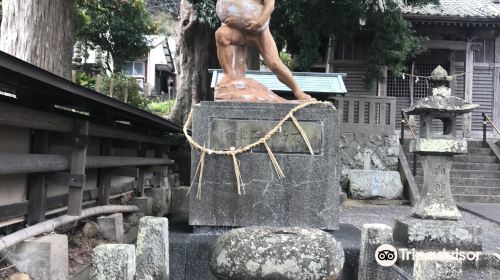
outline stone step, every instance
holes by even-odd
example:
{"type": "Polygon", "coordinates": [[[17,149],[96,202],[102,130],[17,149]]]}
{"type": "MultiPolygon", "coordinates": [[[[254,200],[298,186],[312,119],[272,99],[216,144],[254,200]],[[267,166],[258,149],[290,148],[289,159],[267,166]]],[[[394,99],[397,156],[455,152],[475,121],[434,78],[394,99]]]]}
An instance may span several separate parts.
{"type": "MultiPolygon", "coordinates": [[[[452,163],[452,169],[463,170],[474,170],[493,171],[500,171],[500,164],[496,163],[460,163],[454,162],[456,163],[452,163]]],[[[422,168],[422,166],[421,162],[417,162],[417,171],[422,168]]],[[[413,166],[413,162],[409,162],[411,169],[413,166]]]]}
{"type": "MultiPolygon", "coordinates": [[[[497,160],[496,156],[493,155],[489,156],[484,155],[482,156],[461,155],[460,155],[453,157],[453,162],[470,163],[498,163],[497,160]]],[[[406,153],[406,157],[408,162],[412,165],[413,159],[413,154],[411,153],[406,153]]],[[[420,156],[417,156],[417,161],[420,161],[420,156]]]]}
{"type": "MultiPolygon", "coordinates": [[[[493,187],[500,186],[500,179],[494,179],[472,178],[452,178],[451,177],[450,182],[452,186],[486,186],[493,187]]],[[[423,184],[423,176],[415,176],[415,179],[416,183],[420,185],[423,184]]]]}
{"type": "Polygon", "coordinates": [[[483,142],[481,141],[468,141],[468,148],[483,148],[483,142]]]}
{"type": "Polygon", "coordinates": [[[489,156],[494,155],[494,154],[490,148],[469,148],[468,151],[468,155],[477,156],[489,156]]]}
{"type": "Polygon", "coordinates": [[[476,195],[483,196],[481,195],[488,196],[500,196],[500,187],[487,187],[467,186],[452,186],[451,190],[454,195],[476,195]]]}
{"type": "MultiPolygon", "coordinates": [[[[472,178],[493,179],[500,179],[500,171],[476,170],[464,170],[453,168],[452,169],[451,174],[451,178],[472,178]]],[[[417,168],[416,176],[423,176],[423,168],[417,168]]]]}
{"type": "Polygon", "coordinates": [[[453,195],[454,199],[456,203],[462,202],[481,203],[500,203],[500,196],[493,196],[487,195],[489,196],[481,195],[453,195]]]}

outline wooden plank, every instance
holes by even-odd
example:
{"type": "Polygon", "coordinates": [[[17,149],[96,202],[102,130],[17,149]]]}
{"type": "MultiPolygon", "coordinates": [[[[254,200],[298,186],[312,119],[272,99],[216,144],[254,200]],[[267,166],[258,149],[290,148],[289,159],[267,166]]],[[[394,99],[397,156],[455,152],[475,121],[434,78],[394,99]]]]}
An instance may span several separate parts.
{"type": "MultiPolygon", "coordinates": [[[[0,124],[9,126],[30,128],[58,132],[72,132],[74,119],[67,117],[31,109],[24,107],[3,102],[0,102],[0,124]]],[[[89,126],[89,135],[99,137],[116,139],[151,143],[164,145],[169,143],[167,140],[159,138],[112,127],[90,123],[89,126]]]]}
{"type": "MultiPolygon", "coordinates": [[[[69,168],[69,161],[67,157],[63,155],[33,154],[5,153],[0,153],[0,175],[32,173],[52,172],[67,171],[69,168]]],[[[164,165],[172,165],[175,161],[165,158],[126,157],[110,156],[87,156],[86,169],[108,168],[117,167],[147,166],[164,165]]]]}
{"type": "Polygon", "coordinates": [[[376,124],[376,118],[375,120],[376,113],[375,115],[376,106],[376,102],[371,101],[369,105],[369,120],[370,124],[376,124]]]}
{"type": "Polygon", "coordinates": [[[444,49],[449,50],[462,51],[466,50],[467,46],[467,42],[463,41],[440,40],[428,40],[426,41],[422,41],[422,45],[426,48],[431,49],[444,49]]]}
{"type": "Polygon", "coordinates": [[[493,114],[493,121],[498,127],[500,124],[500,64],[500,35],[497,34],[495,40],[495,64],[496,64],[495,68],[494,93],[493,114]]]}
{"type": "MultiPolygon", "coordinates": [[[[70,162],[70,171],[72,174],[85,175],[85,169],[87,154],[87,145],[81,146],[77,146],[75,145],[72,150],[70,162]]],[[[83,187],[69,185],[68,206],[68,215],[75,216],[81,216],[82,198],[83,192],[82,194],[83,187]]],[[[89,128],[89,121],[75,121],[75,137],[82,137],[78,139],[82,139],[88,136],[89,128]]],[[[82,142],[83,140],[79,141],[82,142]]]]}
{"type": "MultiPolygon", "coordinates": [[[[38,174],[30,174],[29,178],[28,199],[28,208],[27,221],[28,225],[31,225],[45,221],[46,197],[46,190],[47,188],[45,180],[45,174],[40,173],[38,174]]],[[[35,130],[33,136],[33,143],[32,152],[37,153],[49,153],[49,133],[46,131],[35,130]]]]}

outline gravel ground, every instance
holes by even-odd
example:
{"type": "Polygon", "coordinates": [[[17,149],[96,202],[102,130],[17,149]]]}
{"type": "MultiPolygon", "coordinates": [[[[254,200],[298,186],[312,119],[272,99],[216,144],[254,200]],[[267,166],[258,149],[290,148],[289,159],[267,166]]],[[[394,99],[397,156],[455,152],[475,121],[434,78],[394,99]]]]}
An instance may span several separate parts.
{"type": "MultiPolygon", "coordinates": [[[[359,202],[351,201],[347,201],[340,210],[341,214],[340,219],[340,223],[351,224],[359,228],[364,224],[369,223],[377,223],[386,224],[392,227],[395,219],[400,217],[409,216],[411,213],[412,207],[403,205],[397,206],[385,206],[361,204],[359,202]]],[[[465,211],[461,211],[462,215],[462,220],[474,225],[479,226],[483,229],[483,250],[486,252],[500,253],[500,225],[465,211]]]]}

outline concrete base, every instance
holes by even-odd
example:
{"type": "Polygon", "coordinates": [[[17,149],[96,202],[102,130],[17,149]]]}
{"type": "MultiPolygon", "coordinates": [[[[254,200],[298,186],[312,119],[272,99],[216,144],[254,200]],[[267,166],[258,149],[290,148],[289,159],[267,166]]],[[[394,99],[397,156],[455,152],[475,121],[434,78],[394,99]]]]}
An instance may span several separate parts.
{"type": "Polygon", "coordinates": [[[106,240],[115,241],[121,244],[124,240],[123,213],[117,213],[112,215],[98,217],[97,222],[100,231],[103,235],[106,240]]]}
{"type": "Polygon", "coordinates": [[[68,239],[66,235],[51,234],[40,237],[29,239],[15,246],[9,250],[6,256],[16,267],[16,269],[29,275],[32,279],[43,280],[68,279],[68,239]]]}
{"type": "Polygon", "coordinates": [[[148,197],[144,196],[146,197],[134,197],[132,203],[137,206],[142,213],[147,216],[152,215],[153,209],[153,199],[152,197],[148,197]]]}
{"type": "Polygon", "coordinates": [[[443,250],[441,249],[453,250],[457,249],[467,251],[482,251],[482,228],[471,225],[461,221],[424,220],[411,217],[396,219],[394,229],[394,241],[406,248],[410,248],[418,250],[443,250]]]}
{"type": "MultiPolygon", "coordinates": [[[[217,280],[212,274],[208,264],[208,260],[214,243],[219,236],[218,234],[208,235],[210,234],[193,234],[193,228],[185,224],[174,223],[170,225],[170,279],[181,280],[217,280]]],[[[343,273],[340,279],[345,280],[353,280],[358,279],[358,265],[360,237],[360,231],[352,225],[341,224],[339,230],[333,233],[335,239],[341,243],[345,254],[345,261],[343,273]]]]}

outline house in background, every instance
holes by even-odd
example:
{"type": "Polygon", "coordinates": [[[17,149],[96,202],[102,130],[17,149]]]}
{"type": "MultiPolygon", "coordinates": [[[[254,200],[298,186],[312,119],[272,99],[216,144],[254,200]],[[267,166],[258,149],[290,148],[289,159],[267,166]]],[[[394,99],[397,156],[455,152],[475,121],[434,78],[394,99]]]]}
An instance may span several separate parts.
{"type": "MultiPolygon", "coordinates": [[[[475,0],[471,1],[455,0],[440,0],[440,6],[432,5],[403,9],[405,17],[412,22],[414,28],[419,36],[429,38],[422,44],[427,48],[425,52],[408,62],[408,72],[415,75],[428,76],[437,65],[441,65],[452,75],[463,73],[469,73],[457,77],[451,84],[453,94],[473,103],[480,104],[480,108],[473,113],[471,119],[466,119],[460,124],[466,135],[478,136],[482,130],[482,113],[489,115],[493,120],[495,124],[500,125],[500,31],[500,0],[475,0]]],[[[411,77],[403,77],[388,70],[386,82],[380,81],[367,88],[363,80],[366,63],[371,40],[371,32],[361,30],[350,42],[337,42],[335,46],[331,47],[322,66],[325,72],[348,73],[345,82],[348,92],[352,95],[368,95],[389,96],[397,98],[397,111],[408,107],[418,100],[427,96],[428,86],[424,79],[418,81],[411,77]]],[[[398,113],[395,118],[400,118],[398,113]]]]}
{"type": "Polygon", "coordinates": [[[144,89],[145,93],[149,96],[160,96],[170,99],[175,98],[175,94],[174,92],[176,77],[174,64],[175,50],[175,39],[171,37],[159,36],[156,35],[152,36],[147,36],[151,43],[151,49],[146,57],[133,61],[129,61],[124,63],[122,71],[124,75],[135,78],[140,86],[144,89]]]}
{"type": "MultiPolygon", "coordinates": [[[[123,64],[122,73],[127,76],[135,78],[140,86],[148,96],[160,96],[164,99],[171,99],[175,98],[175,90],[176,78],[174,62],[175,52],[175,38],[158,35],[152,35],[147,37],[151,44],[151,48],[149,52],[145,57],[132,61],[128,61],[123,64]]],[[[82,50],[82,46],[77,43],[75,47],[75,56],[74,61],[79,63],[85,72],[92,72],[96,69],[102,68],[103,57],[107,55],[98,48],[94,50],[82,50]]]]}

